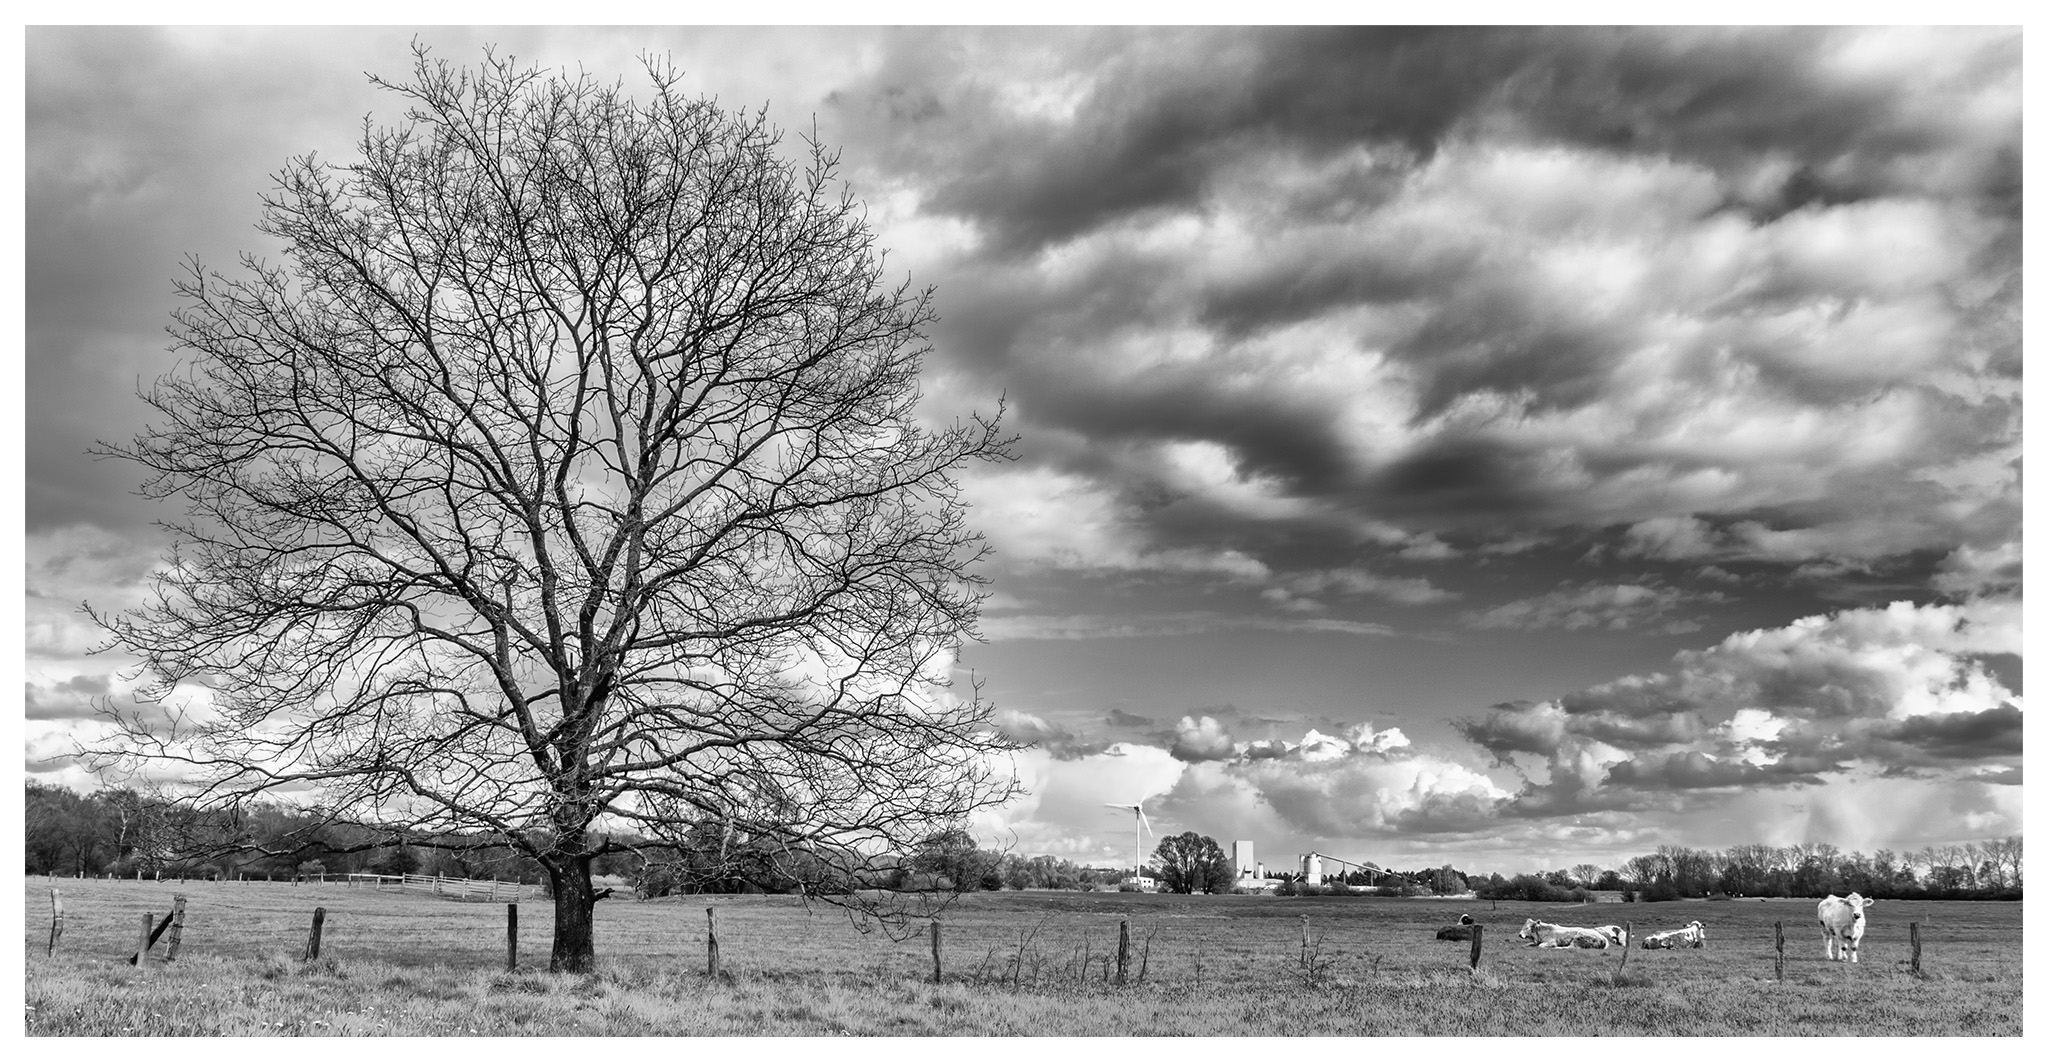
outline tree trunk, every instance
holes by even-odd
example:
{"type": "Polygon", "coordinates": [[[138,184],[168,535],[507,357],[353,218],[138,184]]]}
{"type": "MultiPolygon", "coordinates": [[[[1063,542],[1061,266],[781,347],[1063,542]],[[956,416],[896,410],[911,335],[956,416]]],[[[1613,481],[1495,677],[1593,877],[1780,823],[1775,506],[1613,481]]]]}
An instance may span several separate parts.
{"type": "Polygon", "coordinates": [[[594,908],[596,900],[591,878],[591,857],[568,857],[564,865],[544,864],[551,881],[555,905],[554,928],[550,972],[587,973],[594,968],[594,908]]]}

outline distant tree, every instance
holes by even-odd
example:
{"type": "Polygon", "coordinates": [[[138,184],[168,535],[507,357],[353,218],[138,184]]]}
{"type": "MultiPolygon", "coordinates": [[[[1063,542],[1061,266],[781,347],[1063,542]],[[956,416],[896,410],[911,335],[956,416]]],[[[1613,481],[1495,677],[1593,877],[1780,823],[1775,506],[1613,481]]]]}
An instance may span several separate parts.
{"type": "Polygon", "coordinates": [[[417,849],[409,845],[401,844],[384,853],[372,866],[378,874],[401,875],[414,873],[420,868],[420,861],[417,849]]]}
{"type": "Polygon", "coordinates": [[[912,872],[934,876],[937,889],[959,893],[1002,888],[1000,869],[1002,856],[998,853],[981,849],[967,830],[955,828],[938,832],[924,839],[905,863],[912,872]]]}
{"type": "Polygon", "coordinates": [[[1425,877],[1432,892],[1438,895],[1454,895],[1469,891],[1468,880],[1451,865],[1447,864],[1426,873],[1425,877]]]}
{"type": "Polygon", "coordinates": [[[1163,839],[1155,850],[1153,858],[1163,888],[1174,893],[1212,892],[1229,887],[1236,879],[1235,866],[1215,839],[1189,831],[1163,839]]]}
{"type": "Polygon", "coordinates": [[[1601,871],[1598,866],[1588,863],[1581,863],[1572,867],[1570,872],[1574,881],[1583,886],[1590,888],[1595,887],[1600,877],[1601,871]]]}

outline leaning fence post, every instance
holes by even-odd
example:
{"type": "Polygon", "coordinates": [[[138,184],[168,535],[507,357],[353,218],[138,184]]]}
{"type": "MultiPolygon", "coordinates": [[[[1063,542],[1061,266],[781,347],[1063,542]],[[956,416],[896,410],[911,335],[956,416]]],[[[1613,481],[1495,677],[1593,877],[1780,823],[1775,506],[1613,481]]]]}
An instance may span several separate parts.
{"type": "Polygon", "coordinates": [[[1627,921],[1624,925],[1622,940],[1622,952],[1621,959],[1616,972],[1617,976],[1624,973],[1629,953],[1630,945],[1633,939],[1632,921],[1627,921]]]}
{"type": "Polygon", "coordinates": [[[59,889],[53,887],[49,889],[52,912],[52,920],[47,955],[52,956],[62,934],[63,924],[63,914],[59,889]]]}
{"type": "Polygon", "coordinates": [[[165,962],[171,962],[176,960],[181,943],[186,901],[186,895],[175,893],[165,962]]]}
{"type": "Polygon", "coordinates": [[[1784,976],[1783,972],[1784,962],[1784,941],[1783,922],[1779,921],[1774,924],[1776,955],[1776,979],[1782,981],[1784,976]]]}
{"type": "Polygon", "coordinates": [[[316,906],[312,919],[311,927],[304,957],[305,961],[318,960],[325,913],[324,907],[316,906]]]}
{"type": "Polygon", "coordinates": [[[1119,986],[1125,985],[1128,966],[1129,934],[1129,920],[1126,916],[1120,920],[1119,931],[1119,942],[1116,963],[1116,978],[1115,983],[1119,986]]]}
{"type": "Polygon", "coordinates": [[[707,907],[707,975],[716,979],[719,972],[719,946],[715,926],[715,907],[707,907]]]}
{"type": "Polygon", "coordinates": [[[517,970],[517,949],[518,907],[517,903],[507,903],[507,923],[506,968],[509,973],[517,970]]]}
{"type": "Polygon", "coordinates": [[[1920,922],[1909,922],[1909,934],[1911,946],[1911,972],[1916,976],[1921,975],[1921,953],[1920,922]]]}
{"type": "Polygon", "coordinates": [[[935,916],[930,923],[930,942],[932,962],[932,980],[935,985],[941,983],[942,976],[941,953],[941,923],[935,916]]]}

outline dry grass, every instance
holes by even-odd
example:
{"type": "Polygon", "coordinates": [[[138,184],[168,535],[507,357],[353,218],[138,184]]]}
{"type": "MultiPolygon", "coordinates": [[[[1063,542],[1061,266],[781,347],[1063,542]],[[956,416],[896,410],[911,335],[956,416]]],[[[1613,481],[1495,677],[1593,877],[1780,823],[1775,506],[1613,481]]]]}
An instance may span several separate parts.
{"type": "Polygon", "coordinates": [[[612,899],[599,906],[600,973],[582,978],[544,973],[551,915],[544,901],[521,904],[522,970],[504,972],[504,907],[326,886],[62,881],[68,922],[58,956],[46,959],[48,881],[27,881],[27,1032],[48,1035],[1592,1035],[2017,1035],[2021,1029],[2020,904],[1880,903],[1857,966],[1824,962],[1810,901],[1657,904],[1579,909],[1447,901],[1031,893],[970,896],[945,915],[946,983],[931,986],[929,941],[858,934],[839,912],[780,897],[700,897],[644,903],[612,899]],[[1710,927],[1702,951],[1634,952],[1618,975],[1619,952],[1527,950],[1512,935],[1528,915],[1586,925],[1634,919],[1638,934],[1699,918],[1710,927]],[[125,964],[141,910],[164,911],[180,889],[189,897],[181,959],[139,971],[125,964]],[[1466,969],[1467,944],[1434,941],[1434,929],[1470,912],[1489,928],[1479,975],[1466,969]],[[1132,919],[1131,984],[1121,989],[1104,981],[1120,918],[1132,919]],[[704,907],[717,906],[723,978],[704,976],[704,907]],[[328,909],[321,961],[299,962],[313,906],[328,909]],[[1924,977],[1907,971],[1906,922],[1922,921],[1924,977]],[[1772,921],[1786,922],[1786,980],[1773,981],[1772,921]],[[1301,915],[1309,919],[1314,948],[1303,962],[1301,915]]]}

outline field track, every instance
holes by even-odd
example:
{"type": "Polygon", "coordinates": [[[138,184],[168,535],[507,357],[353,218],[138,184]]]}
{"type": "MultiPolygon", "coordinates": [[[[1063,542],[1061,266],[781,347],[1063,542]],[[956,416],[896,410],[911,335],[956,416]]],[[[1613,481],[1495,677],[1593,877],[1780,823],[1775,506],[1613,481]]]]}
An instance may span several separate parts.
{"type": "Polygon", "coordinates": [[[2022,1029],[2021,903],[1897,902],[1874,905],[1860,965],[1825,962],[1811,899],[1572,906],[1419,899],[1204,897],[1037,892],[969,895],[943,915],[944,984],[932,986],[929,938],[860,934],[837,909],[768,896],[605,900],[598,908],[599,975],[583,978],[545,975],[552,912],[545,900],[519,904],[521,970],[505,973],[505,906],[329,885],[29,879],[25,899],[27,1032],[58,1035],[383,1034],[413,1035],[762,1034],[801,1035],[2018,1035],[2022,1029]],[[1638,936],[1698,919],[1708,925],[1705,949],[1631,953],[1622,972],[1619,952],[1525,949],[1513,934],[1528,916],[1583,926],[1632,921],[1638,936]],[[166,912],[175,891],[189,898],[180,961],[139,971],[122,961],[133,949],[140,911],[166,912]],[[1468,912],[1488,928],[1479,974],[1468,970],[1469,945],[1433,940],[1435,929],[1468,912]],[[1102,980],[1123,917],[1131,922],[1130,986],[1120,989],[1102,980]],[[705,907],[717,907],[723,978],[705,977],[705,907]],[[46,959],[50,885],[61,888],[67,921],[57,955],[46,959]],[[313,907],[326,908],[321,961],[300,963],[313,907]],[[1911,975],[1907,922],[1921,923],[1922,977],[1911,975]],[[1785,922],[1784,982],[1774,980],[1773,922],[1785,922]],[[1303,916],[1313,945],[1304,957],[1303,916]]]}

